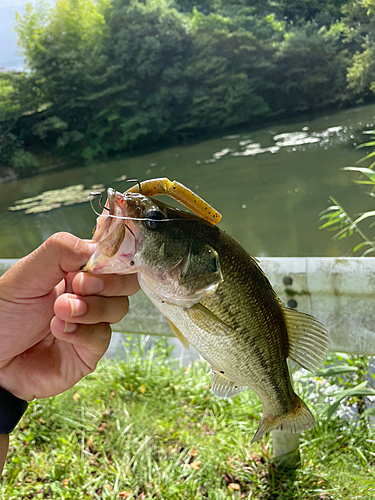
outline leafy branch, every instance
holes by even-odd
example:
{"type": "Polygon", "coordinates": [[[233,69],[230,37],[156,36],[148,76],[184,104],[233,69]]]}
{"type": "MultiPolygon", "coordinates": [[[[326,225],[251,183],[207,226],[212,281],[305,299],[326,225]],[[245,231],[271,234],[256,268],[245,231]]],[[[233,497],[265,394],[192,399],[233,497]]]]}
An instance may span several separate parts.
{"type": "MultiPolygon", "coordinates": [[[[332,238],[339,240],[352,236],[353,234],[357,234],[364,240],[353,248],[353,254],[368,247],[361,255],[364,257],[375,251],[375,240],[368,237],[359,226],[359,223],[368,218],[375,217],[375,210],[365,212],[355,219],[350,216],[340,203],[336,201],[332,196],[330,199],[333,204],[319,214],[320,221],[324,223],[318,228],[337,233],[332,238]]],[[[372,190],[367,195],[375,197],[375,172],[373,169],[375,166],[375,161],[372,161],[369,167],[361,167],[357,166],[351,167],[345,167],[343,170],[360,172],[365,178],[357,179],[353,182],[357,184],[372,185],[372,190]]],[[[375,150],[358,160],[357,165],[358,165],[371,158],[375,157],[375,150]]],[[[375,146],[375,140],[359,145],[359,147],[371,147],[375,146]]],[[[369,230],[375,226],[375,221],[369,226],[369,230]]],[[[375,136],[375,131],[369,131],[366,133],[370,133],[375,136]]]]}

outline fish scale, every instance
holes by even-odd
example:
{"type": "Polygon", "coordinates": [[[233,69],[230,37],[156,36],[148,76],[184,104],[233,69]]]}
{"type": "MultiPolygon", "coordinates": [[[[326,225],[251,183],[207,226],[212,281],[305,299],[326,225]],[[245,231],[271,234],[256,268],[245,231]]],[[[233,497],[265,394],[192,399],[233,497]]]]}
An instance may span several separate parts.
{"type": "MultiPolygon", "coordinates": [[[[224,256],[220,261],[223,274],[223,282],[213,296],[209,296],[203,299],[202,303],[235,331],[240,332],[239,339],[235,344],[237,349],[240,353],[248,351],[246,356],[237,355],[237,360],[244,360],[239,370],[242,376],[240,381],[237,374],[227,375],[235,381],[246,384],[257,393],[263,394],[262,401],[267,408],[276,406],[272,400],[266,403],[268,391],[263,384],[267,382],[274,388],[278,388],[278,395],[279,403],[285,410],[285,403],[290,397],[292,387],[289,383],[281,392],[278,380],[287,378],[288,369],[285,361],[288,350],[288,339],[285,322],[276,295],[272,292],[268,281],[258,267],[255,261],[240,247],[235,252],[237,258],[234,262],[232,256],[228,259],[224,256]],[[253,369],[254,363],[256,367],[255,374],[253,369]]],[[[220,241],[214,246],[221,256],[221,247],[239,246],[237,242],[222,231],[220,241]]]]}

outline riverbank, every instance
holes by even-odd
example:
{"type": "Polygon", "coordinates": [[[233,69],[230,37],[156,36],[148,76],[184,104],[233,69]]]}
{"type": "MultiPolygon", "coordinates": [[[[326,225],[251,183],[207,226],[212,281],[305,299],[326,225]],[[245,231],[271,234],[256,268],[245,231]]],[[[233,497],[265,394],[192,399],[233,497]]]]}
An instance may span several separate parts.
{"type": "MultiPolygon", "coordinates": [[[[207,131],[198,133],[182,134],[174,137],[170,140],[164,138],[151,146],[149,145],[135,149],[129,150],[125,150],[116,154],[108,155],[100,160],[82,160],[60,157],[50,151],[44,150],[31,150],[29,151],[35,159],[36,163],[34,168],[24,171],[19,175],[9,167],[4,167],[0,165],[0,184],[11,182],[21,179],[34,177],[52,170],[77,169],[83,168],[102,163],[110,163],[159,152],[175,147],[189,147],[204,141],[219,140],[223,137],[231,137],[240,136],[246,134],[256,134],[267,128],[272,129],[276,129],[294,125],[303,122],[306,124],[333,114],[353,110],[365,110],[375,102],[375,99],[371,98],[365,105],[362,98],[360,104],[335,107],[331,106],[323,110],[318,111],[314,113],[296,113],[278,120],[271,118],[254,121],[252,124],[246,124],[239,126],[231,127],[221,130],[207,131]]],[[[360,138],[358,143],[363,142],[360,138]]]]}

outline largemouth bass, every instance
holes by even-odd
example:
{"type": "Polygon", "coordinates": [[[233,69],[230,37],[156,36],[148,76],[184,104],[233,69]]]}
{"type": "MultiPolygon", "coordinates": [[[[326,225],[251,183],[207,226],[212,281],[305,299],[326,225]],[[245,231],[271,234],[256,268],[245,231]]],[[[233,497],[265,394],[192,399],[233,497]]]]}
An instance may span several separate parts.
{"type": "Polygon", "coordinates": [[[321,323],[313,317],[285,307],[278,298],[256,260],[244,250],[240,244],[215,225],[195,215],[173,208],[140,193],[120,193],[108,188],[107,212],[98,217],[93,239],[99,242],[97,249],[83,270],[95,273],[137,274],[141,288],[167,319],[173,331],[187,349],[190,343],[212,366],[212,391],[216,396],[230,398],[250,387],[262,401],[263,414],[253,441],[260,439],[263,435],[275,429],[296,433],[312,428],[315,424],[315,419],[306,405],[293,390],[286,361],[288,357],[306,369],[312,370],[323,362],[328,352],[329,342],[327,331],[321,323]]]}

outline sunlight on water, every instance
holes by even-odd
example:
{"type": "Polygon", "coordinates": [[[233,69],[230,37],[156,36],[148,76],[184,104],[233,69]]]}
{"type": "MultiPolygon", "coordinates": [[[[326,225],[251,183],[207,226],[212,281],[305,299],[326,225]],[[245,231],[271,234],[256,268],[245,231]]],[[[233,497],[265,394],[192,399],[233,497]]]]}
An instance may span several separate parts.
{"type": "Polygon", "coordinates": [[[319,142],[319,138],[310,136],[305,132],[295,132],[291,133],[280,134],[273,137],[276,142],[276,146],[281,147],[290,146],[294,146],[311,143],[315,143],[319,142]]]}
{"type": "MultiPolygon", "coordinates": [[[[309,144],[314,144],[323,147],[327,145],[334,145],[334,139],[345,142],[352,138],[348,132],[353,128],[338,126],[330,127],[320,132],[307,133],[308,127],[304,126],[301,131],[283,133],[275,135],[274,131],[270,130],[269,133],[275,143],[275,146],[264,147],[260,142],[255,142],[251,139],[243,139],[239,141],[237,146],[234,150],[229,148],[224,149],[214,154],[212,158],[204,161],[207,163],[213,163],[229,153],[233,156],[253,156],[265,153],[269,153],[274,154],[278,152],[284,147],[294,147],[309,144]]],[[[236,136],[228,136],[224,139],[236,139],[242,137],[238,135],[236,136]]]]}
{"type": "MultiPolygon", "coordinates": [[[[240,151],[234,152],[233,151],[232,156],[253,156],[267,152],[274,153],[278,152],[280,148],[279,146],[275,146],[266,148],[261,148],[261,147],[260,143],[247,143],[244,151],[240,151]]],[[[244,142],[249,142],[247,141],[241,141],[244,142]]]]}

